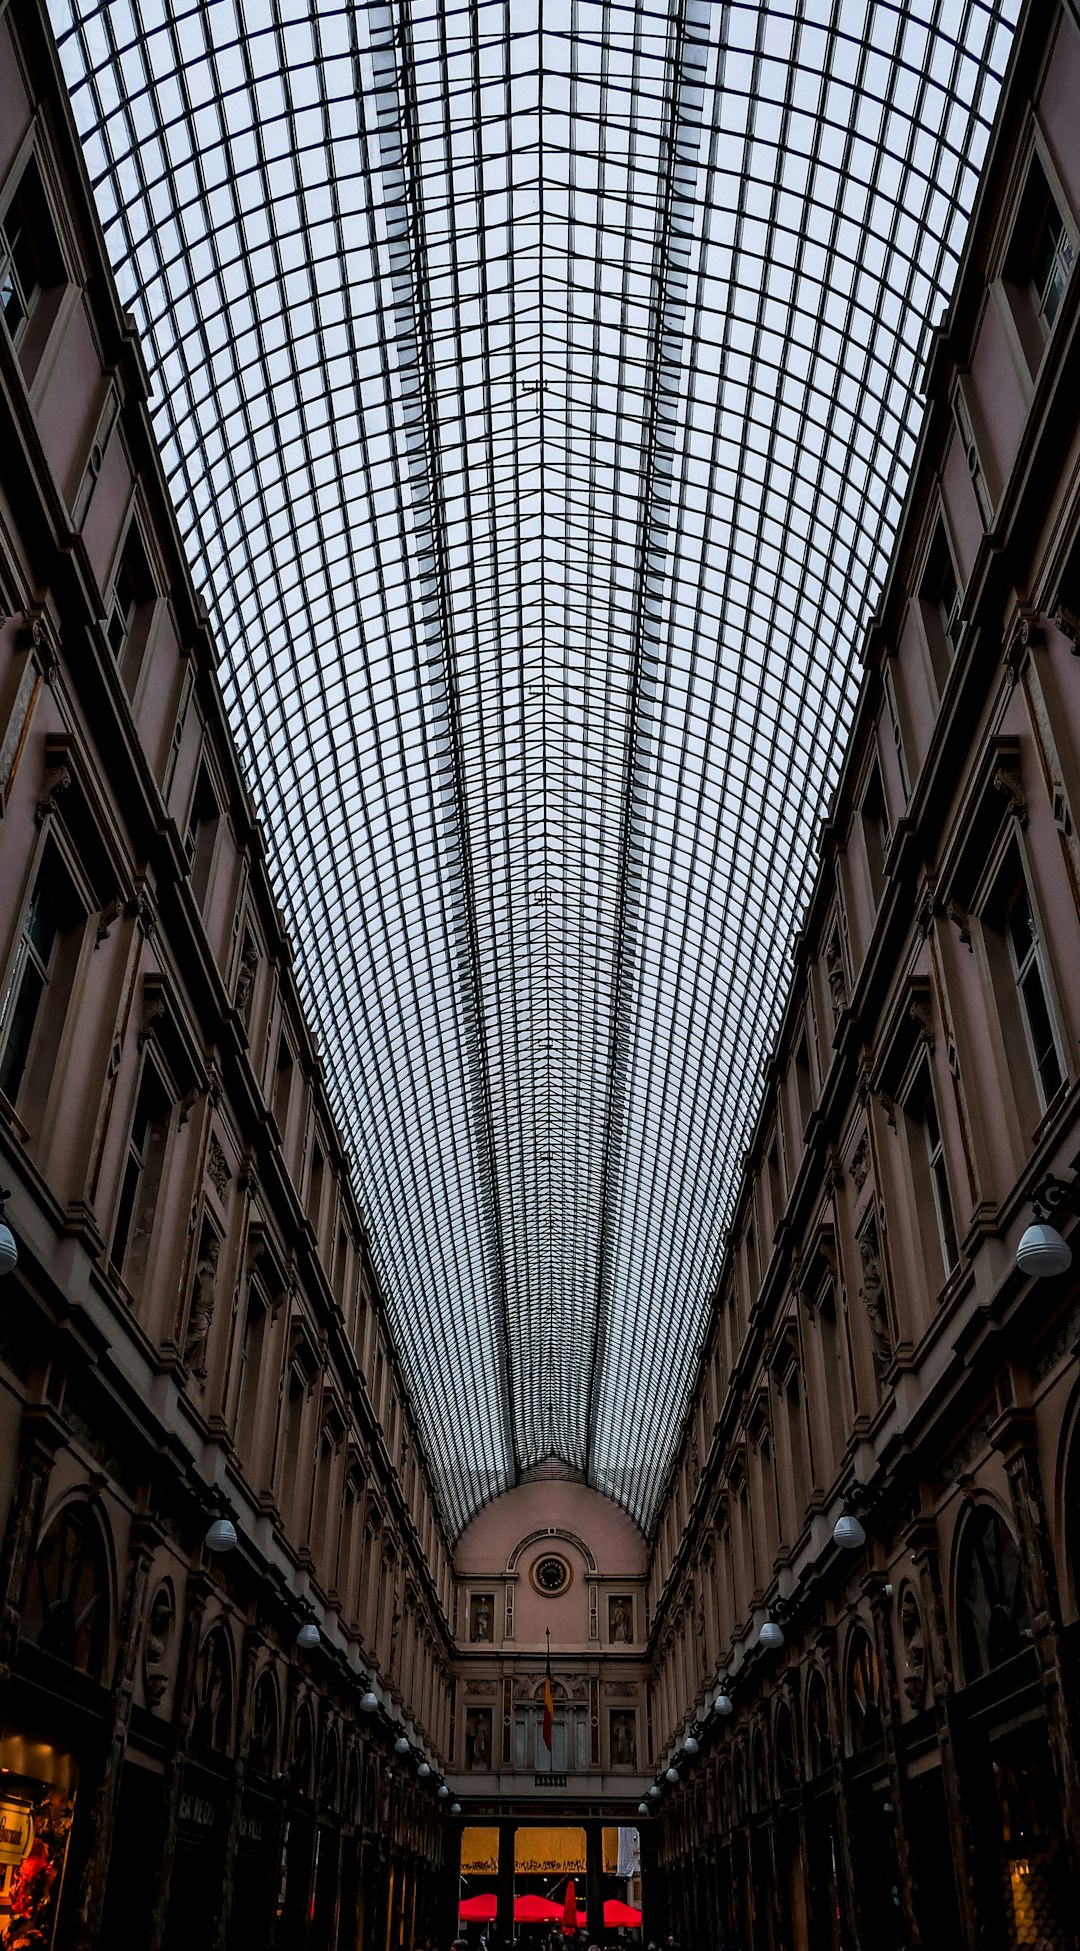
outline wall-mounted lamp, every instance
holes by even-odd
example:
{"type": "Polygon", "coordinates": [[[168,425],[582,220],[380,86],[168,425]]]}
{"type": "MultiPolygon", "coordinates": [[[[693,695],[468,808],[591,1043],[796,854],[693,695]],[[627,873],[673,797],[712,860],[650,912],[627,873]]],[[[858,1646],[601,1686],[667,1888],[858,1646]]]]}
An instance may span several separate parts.
{"type": "Polygon", "coordinates": [[[661,1790],[658,1784],[654,1783],[650,1787],[647,1792],[648,1799],[652,1802],[658,1801],[661,1795],[661,1790]]]}
{"type": "Polygon", "coordinates": [[[1080,1182],[1066,1181],[1048,1173],[1032,1196],[1033,1223],[1024,1232],[1017,1248],[1016,1263],[1021,1271],[1037,1278],[1049,1278],[1067,1271],[1072,1262],[1072,1252],[1068,1243],[1050,1221],[1052,1215],[1064,1211],[1080,1214],[1080,1182]]]}
{"type": "Polygon", "coordinates": [[[677,1770],[674,1766],[670,1766],[665,1772],[664,1779],[671,1785],[677,1784],[680,1778],[677,1770]]]}
{"type": "Polygon", "coordinates": [[[296,1635],[296,1646],[303,1651],[314,1651],[321,1642],[321,1634],[318,1626],[313,1619],[307,1619],[300,1626],[296,1635]]]}
{"type": "Polygon", "coordinates": [[[440,1801],[445,1801],[449,1799],[450,1793],[448,1786],[442,1783],[437,1790],[437,1796],[440,1801]]]}
{"type": "Polygon", "coordinates": [[[699,1751],[699,1741],[691,1734],[687,1734],[682,1742],[682,1751],[689,1757],[695,1756],[699,1751]]]}
{"type": "Polygon", "coordinates": [[[867,1486],[856,1480],[848,1488],[844,1496],[844,1507],[833,1528],[833,1539],[838,1546],[846,1550],[859,1550],[866,1542],[866,1531],[857,1513],[861,1509],[865,1510],[871,1500],[871,1494],[867,1486]]]}
{"type": "Polygon", "coordinates": [[[428,1780],[432,1773],[430,1765],[425,1759],[419,1763],[417,1771],[418,1779],[423,1780],[428,1780]]]}
{"type": "Polygon", "coordinates": [[[455,1801],[451,1805],[449,1813],[453,1816],[459,1816],[462,1812],[462,1808],[460,1803],[455,1801]]]}
{"type": "Polygon", "coordinates": [[[637,1811],[640,1816],[648,1816],[651,1812],[650,1806],[648,1802],[644,1800],[639,1802],[637,1811]]]}
{"type": "Polygon", "coordinates": [[[764,1619],[758,1635],[758,1647],[782,1647],[784,1643],[784,1628],[780,1623],[789,1611],[781,1597],[768,1608],[768,1619],[764,1619]]]}
{"type": "Polygon", "coordinates": [[[403,1757],[408,1756],[411,1752],[411,1746],[409,1740],[403,1735],[398,1737],[394,1744],[394,1753],[399,1756],[403,1757]]]}
{"type": "Polygon", "coordinates": [[[239,1541],[236,1527],[228,1516],[217,1516],[208,1526],[204,1540],[207,1550],[216,1555],[222,1555],[234,1549],[239,1541]]]}
{"type": "Polygon", "coordinates": [[[377,1695],[369,1689],[361,1697],[359,1704],[360,1710],[365,1713],[373,1713],[377,1712],[380,1704],[377,1695]]]}
{"type": "Polygon", "coordinates": [[[722,1716],[730,1716],[734,1710],[734,1704],[725,1686],[716,1696],[713,1703],[713,1711],[722,1716]]]}
{"type": "Polygon", "coordinates": [[[14,1235],[6,1220],[6,1201],[11,1195],[9,1190],[0,1190],[0,1276],[13,1272],[18,1262],[18,1249],[14,1235]]]}

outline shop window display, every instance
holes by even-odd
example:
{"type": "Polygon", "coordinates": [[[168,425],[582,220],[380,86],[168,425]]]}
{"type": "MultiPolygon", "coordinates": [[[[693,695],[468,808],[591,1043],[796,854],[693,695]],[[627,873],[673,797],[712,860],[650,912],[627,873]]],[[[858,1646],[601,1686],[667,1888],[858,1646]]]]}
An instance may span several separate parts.
{"type": "Polygon", "coordinates": [[[71,1758],[46,1745],[14,1736],[0,1738],[0,1946],[5,1951],[49,1951],[53,1944],[74,1805],[75,1771],[71,1758]]]}

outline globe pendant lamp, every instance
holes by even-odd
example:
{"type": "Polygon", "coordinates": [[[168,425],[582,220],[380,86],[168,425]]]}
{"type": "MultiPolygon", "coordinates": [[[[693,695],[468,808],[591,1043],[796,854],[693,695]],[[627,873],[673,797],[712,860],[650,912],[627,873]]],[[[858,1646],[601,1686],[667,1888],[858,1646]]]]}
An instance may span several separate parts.
{"type": "Polygon", "coordinates": [[[649,1803],[643,1800],[639,1802],[637,1811],[640,1816],[648,1816],[651,1812],[649,1803]]]}
{"type": "Polygon", "coordinates": [[[668,1783],[673,1785],[677,1783],[679,1779],[678,1770],[672,1766],[665,1771],[665,1779],[668,1783]]]}
{"type": "Polygon", "coordinates": [[[432,1771],[429,1764],[425,1761],[421,1761],[417,1770],[418,1779],[423,1780],[429,1779],[432,1771]]]}
{"type": "Polygon", "coordinates": [[[379,1706],[379,1701],[377,1696],[373,1691],[369,1690],[362,1695],[359,1704],[361,1711],[365,1713],[373,1713],[377,1711],[379,1706]]]}
{"type": "Polygon", "coordinates": [[[777,1620],[770,1618],[765,1620],[760,1629],[758,1636],[758,1644],[767,1649],[776,1649],[784,1644],[784,1630],[777,1620]]]}
{"type": "Polygon", "coordinates": [[[5,1203],[10,1196],[10,1191],[0,1191],[0,1276],[12,1272],[18,1263],[18,1249],[14,1235],[6,1220],[5,1203]]]}
{"type": "Polygon", "coordinates": [[[301,1625],[296,1636],[296,1644],[301,1650],[308,1651],[314,1650],[321,1643],[321,1634],[318,1626],[314,1621],[308,1620],[301,1625]]]}
{"type": "Polygon", "coordinates": [[[685,1754],[691,1757],[696,1755],[699,1751],[699,1744],[696,1738],[692,1735],[687,1734],[682,1743],[682,1749],[685,1754]]]}
{"type": "Polygon", "coordinates": [[[1023,1272],[1037,1278],[1048,1278],[1064,1273],[1072,1264],[1072,1254],[1070,1246],[1057,1229],[1045,1222],[1035,1222],[1026,1229],[1019,1243],[1016,1254],[1016,1266],[1023,1272]]]}
{"type": "Polygon", "coordinates": [[[236,1528],[229,1517],[218,1517],[211,1522],[205,1534],[205,1543],[207,1550],[216,1555],[221,1555],[235,1548],[239,1539],[236,1528]]]}
{"type": "Polygon", "coordinates": [[[866,1541],[866,1533],[862,1524],[857,1516],[846,1510],[840,1515],[834,1527],[833,1536],[834,1542],[843,1549],[854,1550],[863,1546],[866,1541]]]}
{"type": "Polygon", "coordinates": [[[713,1704],[713,1711],[723,1716],[729,1716],[734,1712],[733,1703],[729,1695],[722,1691],[716,1697],[713,1704]]]}
{"type": "Polygon", "coordinates": [[[407,1737],[401,1736],[395,1741],[394,1749],[395,1754],[402,1757],[407,1756],[411,1752],[410,1745],[407,1737]]]}

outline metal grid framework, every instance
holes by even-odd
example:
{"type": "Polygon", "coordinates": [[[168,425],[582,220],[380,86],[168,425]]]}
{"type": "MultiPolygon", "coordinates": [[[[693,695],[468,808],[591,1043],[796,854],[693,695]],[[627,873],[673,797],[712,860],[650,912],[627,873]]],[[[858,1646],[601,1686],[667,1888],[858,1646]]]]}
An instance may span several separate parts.
{"type": "Polygon", "coordinates": [[[276,888],[298,948],[304,998],[320,1038],[451,1531],[531,1466],[557,1456],[649,1526],[678,1431],[812,861],[813,835],[835,777],[855,698],[854,651],[880,585],[913,453],[921,356],[950,289],[1010,41],[1015,0],[799,0],[763,5],[687,0],[407,0],[345,7],[306,0],[53,0],[54,24],[122,298],[139,322],[155,385],[155,423],[189,555],[222,643],[225,701],[271,843],[276,888]]]}

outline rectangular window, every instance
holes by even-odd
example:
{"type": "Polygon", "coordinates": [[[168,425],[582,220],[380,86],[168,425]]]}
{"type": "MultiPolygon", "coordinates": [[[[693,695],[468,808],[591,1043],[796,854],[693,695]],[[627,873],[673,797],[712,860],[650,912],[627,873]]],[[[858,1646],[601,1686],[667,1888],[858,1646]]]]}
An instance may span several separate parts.
{"type": "Polygon", "coordinates": [[[112,1262],[134,1292],[140,1289],[148,1258],[161,1181],[170,1107],[166,1092],[152,1067],[147,1063],[141,1079],[125,1157],[111,1251],[112,1262]]]}
{"type": "Polygon", "coordinates": [[[0,1011],[0,1089],[11,1103],[18,1103],[33,1074],[38,1072],[39,1096],[44,1096],[59,1042],[74,975],[85,912],[55,848],[50,846],[44,855],[26,911],[0,1011]]]}
{"type": "Polygon", "coordinates": [[[63,283],[63,269],[54,229],[36,163],[29,162],[0,222],[0,311],[12,343],[21,350],[30,338],[35,314],[48,310],[49,318],[43,321],[47,328],[54,308],[41,306],[43,295],[63,283]]]}
{"type": "Polygon", "coordinates": [[[148,561],[137,529],[133,522],[126,538],[117,568],[105,623],[106,639],[119,668],[129,697],[133,695],[142,664],[156,592],[148,561]]]}
{"type": "Polygon", "coordinates": [[[1047,339],[1060,310],[1075,261],[1075,242],[1037,156],[1032,161],[1004,266],[1004,285],[1032,375],[1039,367],[1047,339]]]}
{"type": "Polygon", "coordinates": [[[958,1264],[959,1259],[953,1210],[943,1145],[933,1092],[927,1080],[922,1106],[922,1122],[930,1183],[946,1274],[951,1273],[958,1264]]]}
{"type": "Polygon", "coordinates": [[[1064,1071],[1051,1009],[1038,935],[1026,887],[1022,881],[1006,912],[1006,929],[1012,965],[1033,1069],[1043,1109],[1047,1107],[1064,1081],[1064,1071]]]}
{"type": "Polygon", "coordinates": [[[930,550],[920,590],[920,598],[928,649],[939,694],[943,690],[963,632],[960,591],[952,556],[943,525],[939,520],[930,550]]]}
{"type": "Polygon", "coordinates": [[[190,865],[192,892],[200,909],[205,901],[209,884],[220,816],[220,809],[207,772],[204,766],[199,773],[185,837],[185,851],[190,865]]]}

